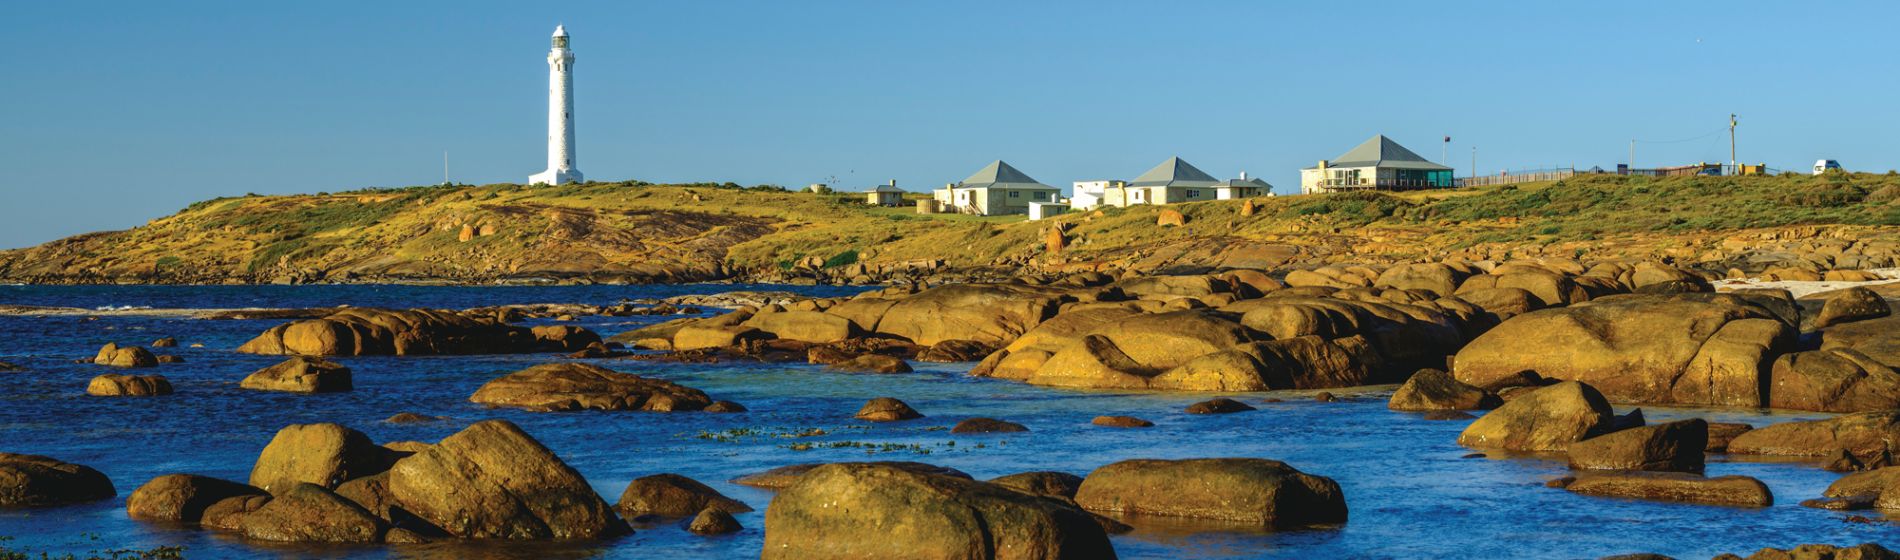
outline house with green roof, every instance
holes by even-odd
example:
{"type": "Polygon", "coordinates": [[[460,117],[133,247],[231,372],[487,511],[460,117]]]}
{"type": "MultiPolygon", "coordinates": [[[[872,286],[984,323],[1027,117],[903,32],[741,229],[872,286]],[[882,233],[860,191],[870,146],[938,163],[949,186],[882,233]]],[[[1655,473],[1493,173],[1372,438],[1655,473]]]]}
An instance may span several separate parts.
{"type": "Polygon", "coordinates": [[[960,182],[951,183],[932,193],[940,211],[982,215],[1027,214],[1031,202],[1056,202],[1060,197],[1060,189],[1039,182],[1001,160],[996,160],[960,182]]]}
{"type": "Polygon", "coordinates": [[[1316,166],[1301,169],[1301,191],[1306,194],[1360,190],[1408,190],[1453,187],[1453,168],[1431,162],[1382,135],[1375,136],[1333,160],[1320,160],[1316,166]]]}

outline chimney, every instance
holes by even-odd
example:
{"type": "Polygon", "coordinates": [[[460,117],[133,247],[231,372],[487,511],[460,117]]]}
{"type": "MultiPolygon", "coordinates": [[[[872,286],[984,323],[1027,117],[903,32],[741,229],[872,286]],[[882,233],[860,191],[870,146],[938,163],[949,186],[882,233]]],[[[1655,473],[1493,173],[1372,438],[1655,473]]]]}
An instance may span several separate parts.
{"type": "Polygon", "coordinates": [[[1245,181],[1248,177],[1247,178],[1247,174],[1245,171],[1241,171],[1239,175],[1239,179],[1243,181],[1245,181]]]}
{"type": "Polygon", "coordinates": [[[889,183],[889,186],[895,187],[897,183],[898,182],[894,179],[890,179],[888,185],[889,183]]]}

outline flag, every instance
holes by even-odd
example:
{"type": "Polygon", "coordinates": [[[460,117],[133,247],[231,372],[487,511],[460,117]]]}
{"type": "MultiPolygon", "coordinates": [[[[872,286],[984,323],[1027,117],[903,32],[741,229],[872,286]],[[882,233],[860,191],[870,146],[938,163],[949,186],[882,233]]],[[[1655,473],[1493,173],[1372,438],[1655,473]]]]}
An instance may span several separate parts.
{"type": "Polygon", "coordinates": [[[1447,135],[1447,136],[1444,137],[1444,142],[1448,143],[1451,141],[1451,137],[1447,135]]]}

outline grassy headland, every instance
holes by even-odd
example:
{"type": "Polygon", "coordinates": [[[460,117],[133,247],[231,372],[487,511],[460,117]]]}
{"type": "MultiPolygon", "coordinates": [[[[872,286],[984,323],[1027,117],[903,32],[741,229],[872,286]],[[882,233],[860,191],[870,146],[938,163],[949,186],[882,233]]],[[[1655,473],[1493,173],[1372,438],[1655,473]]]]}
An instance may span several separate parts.
{"type": "Polygon", "coordinates": [[[42,282],[488,281],[501,279],[582,278],[603,281],[690,281],[741,278],[781,279],[802,269],[836,278],[888,276],[891,270],[924,266],[1009,273],[1027,268],[1131,268],[1301,265],[1351,258],[1369,262],[1459,256],[1479,258],[1531,250],[1616,255],[1704,249],[1737,232],[1795,226],[1843,226],[1879,238],[1893,237],[1900,220],[1900,175],[1838,174],[1826,176],[1648,178],[1594,175],[1553,182],[1468,190],[1258,198],[1254,215],[1241,217],[1241,200],[1111,209],[1031,223],[1018,216],[919,215],[909,208],[868,208],[855,193],[821,194],[714,184],[658,185],[630,182],[534,187],[518,185],[438,186],[285,196],[244,196],[208,200],[130,230],[93,233],[0,253],[0,280],[42,282]],[[1063,223],[1068,247],[1057,255],[1046,254],[1047,229],[1063,223]],[[1189,217],[1186,226],[1157,226],[1156,217],[1166,207],[1189,217]]]}

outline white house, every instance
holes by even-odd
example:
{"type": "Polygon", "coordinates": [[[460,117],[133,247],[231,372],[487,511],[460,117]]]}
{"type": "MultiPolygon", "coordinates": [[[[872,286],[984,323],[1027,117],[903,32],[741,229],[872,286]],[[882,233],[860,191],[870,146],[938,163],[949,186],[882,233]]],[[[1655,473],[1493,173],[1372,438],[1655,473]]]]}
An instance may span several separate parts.
{"type": "Polygon", "coordinates": [[[1103,205],[1122,207],[1144,204],[1167,204],[1216,199],[1216,188],[1221,182],[1178,157],[1172,157],[1129,182],[1110,186],[1104,192],[1102,200],[1103,205]]]}
{"type": "Polygon", "coordinates": [[[1237,179],[1226,180],[1215,185],[1216,200],[1226,200],[1264,196],[1273,196],[1272,186],[1264,181],[1257,178],[1251,178],[1243,171],[1237,179]]]}
{"type": "Polygon", "coordinates": [[[1056,202],[1061,194],[1058,188],[1038,182],[1000,159],[981,169],[961,182],[948,184],[944,188],[934,191],[933,195],[942,210],[960,213],[983,215],[1027,214],[1031,202],[1056,202]]]}
{"type": "Polygon", "coordinates": [[[1307,194],[1356,190],[1404,190],[1453,187],[1452,168],[1431,162],[1382,135],[1377,135],[1333,160],[1320,160],[1316,166],[1301,169],[1301,191],[1307,194]]]}
{"type": "Polygon", "coordinates": [[[1089,210],[1102,204],[1102,198],[1107,190],[1122,182],[1107,180],[1091,180],[1073,182],[1072,193],[1070,200],[1070,207],[1074,210],[1089,210]]]}

